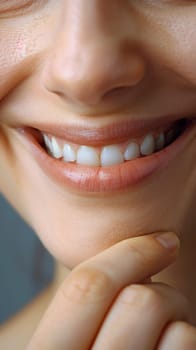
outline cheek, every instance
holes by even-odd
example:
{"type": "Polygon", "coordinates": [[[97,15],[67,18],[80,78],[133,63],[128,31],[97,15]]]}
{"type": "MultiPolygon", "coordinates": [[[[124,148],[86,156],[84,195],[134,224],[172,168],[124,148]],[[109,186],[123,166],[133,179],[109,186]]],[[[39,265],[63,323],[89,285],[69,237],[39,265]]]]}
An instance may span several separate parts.
{"type": "MultiPolygon", "coordinates": [[[[173,67],[174,71],[183,77],[187,80],[196,88],[196,39],[195,22],[194,18],[194,23],[187,23],[187,26],[183,24],[177,26],[176,30],[173,30],[173,35],[171,38],[171,63],[173,67]]],[[[195,17],[196,19],[196,10],[195,12],[195,17]]]]}
{"type": "Polygon", "coordinates": [[[39,56],[51,43],[51,33],[53,29],[53,21],[50,17],[40,16],[39,18],[35,17],[14,19],[10,19],[6,25],[2,24],[0,18],[0,100],[5,96],[21,82],[25,80],[30,75],[33,73],[39,63],[39,56]]]}
{"type": "Polygon", "coordinates": [[[24,62],[26,54],[26,39],[24,34],[20,31],[15,30],[7,28],[2,28],[0,25],[0,100],[21,80],[22,80],[26,73],[24,65],[25,66],[24,62]]]}
{"type": "Polygon", "coordinates": [[[145,18],[147,20],[145,30],[143,44],[153,66],[159,69],[165,68],[170,72],[176,73],[177,77],[180,77],[191,84],[196,85],[196,39],[195,21],[196,17],[196,5],[189,6],[177,5],[164,5],[161,10],[156,8],[144,10],[145,18]]]}
{"type": "MultiPolygon", "coordinates": [[[[195,66],[196,58],[196,38],[195,23],[194,24],[194,29],[192,24],[189,23],[186,27],[182,24],[176,25],[176,27],[171,29],[170,34],[167,51],[167,55],[166,59],[168,67],[174,72],[189,82],[190,86],[196,87],[196,64],[195,66]]],[[[196,12],[195,17],[196,19],[196,12]]]]}

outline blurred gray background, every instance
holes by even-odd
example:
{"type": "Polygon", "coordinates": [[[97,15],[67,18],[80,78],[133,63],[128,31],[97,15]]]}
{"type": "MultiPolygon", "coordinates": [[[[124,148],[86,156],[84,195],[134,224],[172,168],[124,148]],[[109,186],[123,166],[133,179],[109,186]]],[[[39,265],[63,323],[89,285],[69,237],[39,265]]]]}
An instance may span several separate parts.
{"type": "Polygon", "coordinates": [[[54,261],[51,255],[46,250],[35,234],[27,224],[23,222],[23,221],[16,212],[0,194],[0,323],[2,323],[8,319],[34,298],[39,293],[51,282],[54,276],[54,261]]]}

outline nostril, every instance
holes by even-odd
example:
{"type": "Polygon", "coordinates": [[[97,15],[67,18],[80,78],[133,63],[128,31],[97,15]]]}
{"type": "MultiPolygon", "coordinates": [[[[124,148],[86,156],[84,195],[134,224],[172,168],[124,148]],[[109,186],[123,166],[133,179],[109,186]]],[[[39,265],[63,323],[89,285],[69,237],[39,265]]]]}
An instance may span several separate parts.
{"type": "Polygon", "coordinates": [[[117,97],[119,101],[113,101],[117,104],[126,98],[129,99],[132,92],[144,79],[146,70],[146,60],[132,47],[129,52],[124,53],[122,44],[118,43],[107,45],[104,40],[103,44],[87,43],[85,49],[81,48],[81,44],[68,55],[65,51],[63,55],[61,47],[57,47],[55,54],[50,56],[44,69],[42,78],[44,87],[47,91],[56,95],[67,102],[75,106],[79,105],[88,106],[101,105],[103,100],[109,99],[117,97]]]}
{"type": "Polygon", "coordinates": [[[124,96],[128,93],[129,93],[130,88],[127,86],[121,86],[114,88],[104,94],[103,98],[111,98],[124,96]]]}

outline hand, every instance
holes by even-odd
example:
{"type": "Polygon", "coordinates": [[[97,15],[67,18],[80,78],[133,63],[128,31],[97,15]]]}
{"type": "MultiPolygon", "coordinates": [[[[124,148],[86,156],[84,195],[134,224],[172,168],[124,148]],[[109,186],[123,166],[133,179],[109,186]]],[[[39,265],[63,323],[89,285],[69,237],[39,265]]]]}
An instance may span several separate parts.
{"type": "Polygon", "coordinates": [[[46,312],[28,346],[28,350],[77,350],[115,350],[119,349],[128,350],[192,350],[196,349],[196,333],[195,328],[188,324],[188,307],[186,299],[176,291],[166,285],[157,283],[143,283],[176,260],[178,248],[177,238],[174,234],[166,234],[165,237],[173,237],[177,245],[170,245],[170,249],[159,243],[163,240],[157,240],[157,234],[153,234],[124,240],[84,262],[78,265],[69,275],[62,284],[46,312]]]}

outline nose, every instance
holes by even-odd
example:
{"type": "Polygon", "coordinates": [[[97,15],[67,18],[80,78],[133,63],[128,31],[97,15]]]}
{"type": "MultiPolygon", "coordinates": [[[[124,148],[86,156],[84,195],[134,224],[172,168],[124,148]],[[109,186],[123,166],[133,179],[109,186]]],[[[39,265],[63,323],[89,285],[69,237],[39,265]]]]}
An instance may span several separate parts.
{"type": "Polygon", "coordinates": [[[43,71],[43,86],[50,92],[57,95],[68,102],[75,105],[92,106],[101,105],[105,99],[113,96],[118,90],[118,96],[127,94],[143,80],[145,73],[145,60],[137,48],[136,41],[136,34],[135,19],[131,17],[123,1],[117,1],[93,0],[89,1],[83,0],[65,1],[59,21],[58,31],[52,44],[43,71]]]}

